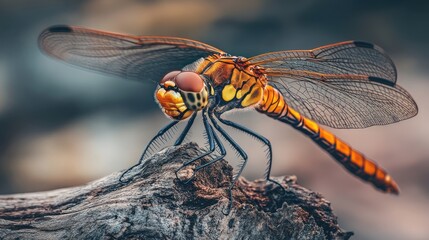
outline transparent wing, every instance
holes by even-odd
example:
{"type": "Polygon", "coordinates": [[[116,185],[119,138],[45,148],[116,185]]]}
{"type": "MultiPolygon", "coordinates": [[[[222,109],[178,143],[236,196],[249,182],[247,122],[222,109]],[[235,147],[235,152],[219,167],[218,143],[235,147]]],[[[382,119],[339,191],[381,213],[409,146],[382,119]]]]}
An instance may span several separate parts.
{"type": "Polygon", "coordinates": [[[203,43],[186,39],[171,37],[149,36],[132,36],[87,29],[79,27],[65,26],[53,26],[43,31],[39,37],[39,45],[43,52],[49,55],[78,66],[96,71],[103,72],[131,79],[143,81],[159,81],[167,72],[180,69],[198,59],[216,53],[223,53],[223,51],[203,43]]]}
{"type": "Polygon", "coordinates": [[[381,48],[373,44],[360,41],[347,41],[324,46],[310,50],[285,51],[268,53],[256,56],[249,59],[250,63],[261,66],[275,72],[285,70],[299,70],[327,74],[341,74],[364,75],[382,79],[386,85],[393,85],[396,83],[397,75],[395,66],[392,61],[381,48]]]}
{"type": "Polygon", "coordinates": [[[336,128],[363,128],[371,126],[388,124],[409,118],[417,114],[417,106],[409,93],[396,84],[397,75],[395,66],[392,61],[381,48],[373,44],[359,41],[348,41],[320,47],[312,50],[287,51],[267,53],[250,58],[249,62],[263,67],[271,85],[277,88],[281,92],[288,104],[305,116],[325,125],[336,128]]]}
{"type": "Polygon", "coordinates": [[[285,71],[276,73],[272,72],[269,76],[269,84],[274,86],[281,92],[288,104],[305,116],[325,125],[336,128],[363,128],[375,125],[383,125],[392,123],[407,119],[416,115],[418,111],[416,104],[408,92],[398,85],[386,85],[384,81],[378,81],[379,79],[361,75],[354,75],[324,74],[301,71],[285,71]]]}

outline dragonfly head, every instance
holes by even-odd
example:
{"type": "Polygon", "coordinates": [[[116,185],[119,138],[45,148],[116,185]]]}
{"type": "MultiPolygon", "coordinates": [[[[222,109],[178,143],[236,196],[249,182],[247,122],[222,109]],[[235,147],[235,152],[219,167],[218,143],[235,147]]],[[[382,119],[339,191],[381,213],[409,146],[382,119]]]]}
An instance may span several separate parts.
{"type": "Polygon", "coordinates": [[[164,76],[159,84],[160,88],[156,91],[156,97],[165,114],[176,120],[181,120],[187,118],[195,111],[203,109],[208,103],[208,92],[206,84],[199,74],[194,72],[180,71],[172,71],[164,76]]]}

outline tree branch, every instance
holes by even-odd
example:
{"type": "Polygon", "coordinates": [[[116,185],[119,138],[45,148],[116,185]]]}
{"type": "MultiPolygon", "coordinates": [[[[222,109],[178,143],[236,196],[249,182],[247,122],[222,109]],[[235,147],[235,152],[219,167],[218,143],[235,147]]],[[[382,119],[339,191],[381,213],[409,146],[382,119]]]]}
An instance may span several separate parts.
{"type": "MultiPolygon", "coordinates": [[[[286,192],[279,187],[261,180],[252,182],[240,178],[233,190],[234,203],[232,211],[226,217],[221,211],[228,206],[227,189],[232,177],[232,167],[223,160],[195,174],[195,179],[184,185],[175,175],[175,170],[179,168],[183,162],[197,155],[200,150],[196,144],[191,143],[178,147],[171,147],[156,154],[142,165],[131,171],[128,176],[129,182],[124,184],[118,181],[121,171],[82,186],[43,192],[0,196],[0,239],[100,239],[123,238],[164,239],[289,239],[348,239],[353,233],[343,231],[338,225],[329,203],[318,194],[305,189],[296,184],[296,177],[285,177],[281,179],[286,192]]],[[[191,165],[179,173],[181,181],[191,178],[195,165],[191,165]]]]}

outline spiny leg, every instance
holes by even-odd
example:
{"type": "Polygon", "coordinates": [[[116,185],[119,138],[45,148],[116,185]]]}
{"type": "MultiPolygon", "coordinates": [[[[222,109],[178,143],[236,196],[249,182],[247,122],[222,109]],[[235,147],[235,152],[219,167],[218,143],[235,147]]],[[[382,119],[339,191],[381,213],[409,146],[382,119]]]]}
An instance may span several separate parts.
{"type": "Polygon", "coordinates": [[[186,183],[193,179],[193,178],[198,171],[215,163],[221,160],[225,157],[226,153],[226,151],[222,143],[217,135],[217,133],[213,130],[212,126],[209,125],[210,131],[212,132],[214,139],[216,143],[219,147],[220,151],[220,155],[215,157],[211,160],[210,161],[195,168],[194,171],[193,176],[184,183],[186,183]]]}
{"type": "Polygon", "coordinates": [[[221,122],[224,124],[246,133],[254,137],[264,144],[266,147],[267,145],[268,153],[267,151],[268,165],[265,174],[266,181],[272,182],[273,183],[277,185],[283,189],[283,192],[287,190],[278,182],[270,178],[271,171],[272,167],[272,147],[270,141],[261,135],[247,128],[236,123],[222,118],[220,113],[215,113],[216,116],[219,120],[221,122]]]}
{"type": "Polygon", "coordinates": [[[143,161],[146,154],[154,142],[156,141],[165,134],[180,121],[173,121],[166,126],[161,129],[150,141],[146,147],[140,158],[138,163],[128,169],[123,173],[122,174],[119,179],[120,182],[125,183],[129,181],[123,181],[123,177],[129,172],[136,167],[140,165],[143,161]]]}
{"type": "MultiPolygon", "coordinates": [[[[173,124],[173,126],[169,127],[169,125],[168,125],[162,129],[160,131],[149,143],[146,147],[140,158],[140,162],[144,160],[146,155],[149,151],[150,150],[154,150],[152,149],[153,145],[159,144],[157,142],[158,138],[160,138],[165,134],[166,134],[171,127],[172,127],[179,122],[180,121],[175,121],[175,124],[173,124]]],[[[197,115],[197,112],[194,112],[191,116],[182,132],[178,138],[175,142],[174,146],[176,146],[180,145],[188,133],[197,115]]]]}
{"type": "Polygon", "coordinates": [[[214,118],[212,114],[208,114],[214,126],[225,138],[238,153],[239,153],[243,160],[243,163],[238,172],[234,177],[228,190],[229,192],[229,204],[227,210],[223,212],[226,215],[228,215],[232,208],[232,188],[234,187],[235,183],[242,172],[244,168],[247,163],[248,157],[247,155],[241,147],[228,135],[224,129],[219,126],[217,122],[214,118]]]}
{"type": "MultiPolygon", "coordinates": [[[[174,121],[169,124],[160,130],[150,141],[147,145],[140,158],[138,163],[127,170],[120,176],[120,182],[124,183],[128,181],[123,181],[123,177],[130,171],[141,164],[144,160],[146,156],[146,155],[149,151],[153,151],[153,145],[157,145],[160,143],[156,142],[164,136],[164,135],[168,133],[170,129],[176,125],[179,121],[174,121]]],[[[186,136],[196,117],[197,113],[198,112],[195,112],[188,121],[188,122],[178,139],[176,140],[175,145],[176,146],[180,144],[186,136]]]]}
{"type": "Polygon", "coordinates": [[[188,120],[187,124],[183,130],[181,134],[176,141],[174,145],[175,146],[177,146],[181,144],[185,138],[193,124],[198,112],[194,112],[189,120],[188,120]]]}
{"type": "Polygon", "coordinates": [[[187,183],[191,181],[195,176],[198,171],[213,164],[218,161],[222,159],[223,159],[226,154],[226,151],[224,147],[216,133],[210,125],[209,127],[211,132],[212,132],[215,142],[219,147],[220,151],[220,155],[214,157],[208,162],[199,166],[198,166],[194,169],[193,176],[186,181],[185,183],[187,183]]]}
{"type": "Polygon", "coordinates": [[[206,163],[197,167],[196,167],[194,171],[196,172],[217,162],[224,158],[226,154],[226,151],[218,136],[217,137],[217,133],[213,130],[212,126],[209,126],[211,131],[212,131],[213,135],[214,138],[216,143],[219,147],[220,151],[220,155],[206,163]]]}
{"type": "MultiPolygon", "coordinates": [[[[213,138],[213,132],[207,120],[206,111],[204,108],[202,115],[203,115],[203,121],[208,140],[209,145],[209,149],[208,151],[204,153],[185,162],[180,168],[176,170],[176,176],[178,179],[177,173],[181,170],[195,161],[210,154],[214,152],[215,148],[215,142],[213,138]]],[[[189,182],[193,177],[190,178],[190,179],[185,182],[189,182]]]]}
{"type": "Polygon", "coordinates": [[[238,153],[243,159],[247,159],[248,157],[244,150],[235,142],[223,128],[221,128],[217,122],[211,114],[209,112],[209,117],[213,125],[221,134],[231,145],[238,153]]]}

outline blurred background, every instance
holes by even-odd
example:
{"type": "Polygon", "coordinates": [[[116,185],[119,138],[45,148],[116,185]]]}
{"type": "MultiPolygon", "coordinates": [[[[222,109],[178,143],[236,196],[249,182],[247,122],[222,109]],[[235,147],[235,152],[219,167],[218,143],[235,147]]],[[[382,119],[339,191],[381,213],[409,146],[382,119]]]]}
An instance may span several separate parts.
{"type": "MultiPolygon", "coordinates": [[[[160,111],[153,98],[154,86],[82,70],[49,58],[40,52],[37,45],[38,34],[46,27],[57,24],[67,24],[137,35],[164,35],[185,37],[205,42],[234,55],[251,56],[266,52],[293,49],[309,49],[331,43],[352,39],[369,41],[382,46],[394,60],[398,69],[398,82],[411,93],[419,106],[419,113],[416,117],[393,125],[372,127],[359,130],[331,130],[336,134],[388,170],[401,187],[401,196],[394,196],[380,193],[349,174],[309,139],[290,127],[251,111],[242,111],[231,114],[228,118],[247,126],[269,138],[274,148],[273,175],[297,175],[300,184],[322,194],[330,201],[342,227],[355,232],[355,239],[429,239],[429,125],[429,73],[427,57],[429,53],[429,4],[425,1],[306,1],[262,0],[230,1],[226,0],[206,1],[105,0],[71,1],[47,0],[0,0],[0,194],[37,191],[79,185],[133,165],[152,136],[169,121],[160,111]]],[[[262,145],[243,134],[232,132],[234,136],[248,152],[250,160],[244,174],[249,180],[262,177],[265,163],[262,145]]],[[[196,126],[190,139],[201,142],[200,127],[196,126]]],[[[229,154],[227,159],[235,164],[235,154],[229,154]]]]}

